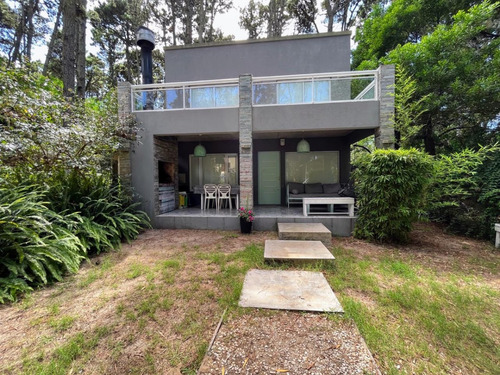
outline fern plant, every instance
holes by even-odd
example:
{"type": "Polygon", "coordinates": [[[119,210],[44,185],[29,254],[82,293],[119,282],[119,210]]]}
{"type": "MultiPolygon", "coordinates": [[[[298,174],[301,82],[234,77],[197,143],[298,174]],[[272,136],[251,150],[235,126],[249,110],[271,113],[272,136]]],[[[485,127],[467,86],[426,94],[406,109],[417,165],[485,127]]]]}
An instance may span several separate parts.
{"type": "Polygon", "coordinates": [[[79,215],[62,215],[51,210],[45,201],[45,192],[34,186],[15,186],[0,179],[0,303],[15,300],[19,294],[27,292],[35,286],[57,280],[61,280],[64,274],[68,272],[73,273],[77,271],[81,262],[86,256],[86,249],[78,237],[71,232],[71,227],[77,225],[80,220],[79,215]]]}
{"type": "Polygon", "coordinates": [[[79,213],[81,221],[75,229],[75,232],[90,253],[97,253],[118,247],[122,240],[130,241],[135,238],[143,227],[149,226],[149,219],[144,212],[137,210],[137,205],[132,202],[130,196],[119,183],[113,184],[109,177],[95,174],[83,175],[76,170],[70,173],[61,172],[56,176],[49,193],[53,209],[59,212],[79,213]]]}

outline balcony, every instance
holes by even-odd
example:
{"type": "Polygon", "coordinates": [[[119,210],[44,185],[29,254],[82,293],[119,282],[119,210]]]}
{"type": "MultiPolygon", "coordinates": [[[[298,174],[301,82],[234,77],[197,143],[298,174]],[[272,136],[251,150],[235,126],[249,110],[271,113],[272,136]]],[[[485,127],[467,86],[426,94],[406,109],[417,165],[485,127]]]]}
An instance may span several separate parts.
{"type": "MultiPolygon", "coordinates": [[[[264,77],[254,77],[252,83],[253,107],[273,106],[282,106],[346,102],[377,101],[377,86],[378,82],[377,71],[360,71],[358,72],[341,72],[317,74],[264,77]]],[[[132,112],[159,111],[171,111],[228,108],[237,108],[239,104],[239,93],[238,78],[208,81],[199,81],[131,86],[132,112]]]]}

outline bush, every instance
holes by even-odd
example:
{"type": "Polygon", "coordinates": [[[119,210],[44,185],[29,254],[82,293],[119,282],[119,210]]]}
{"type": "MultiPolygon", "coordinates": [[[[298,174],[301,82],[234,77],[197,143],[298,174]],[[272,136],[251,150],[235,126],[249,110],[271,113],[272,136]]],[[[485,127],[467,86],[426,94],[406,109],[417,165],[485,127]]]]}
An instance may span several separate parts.
{"type": "Polygon", "coordinates": [[[80,239],[90,255],[118,247],[122,240],[130,241],[136,238],[141,228],[149,226],[149,218],[145,213],[136,209],[137,204],[132,202],[131,195],[118,183],[113,184],[109,177],[93,173],[84,175],[75,170],[71,173],[63,172],[56,174],[50,183],[50,188],[48,194],[53,209],[58,212],[77,213],[81,218],[80,222],[75,229],[75,233],[80,239]]]}
{"type": "Polygon", "coordinates": [[[472,150],[468,149],[448,155],[440,155],[436,160],[436,177],[432,185],[432,197],[429,212],[432,220],[444,223],[451,232],[478,238],[493,240],[494,234],[493,224],[500,219],[500,149],[497,144],[489,147],[483,147],[478,150],[472,150]]]}
{"type": "Polygon", "coordinates": [[[67,272],[76,272],[79,267],[81,260],[85,258],[85,247],[77,236],[72,233],[71,227],[77,224],[78,217],[74,215],[62,215],[52,211],[44,201],[46,192],[34,186],[17,186],[8,183],[4,180],[0,180],[0,303],[16,300],[18,295],[32,290],[32,286],[43,284],[56,280],[61,280],[63,275],[67,272]]]}
{"type": "Polygon", "coordinates": [[[402,242],[406,241],[414,223],[418,218],[422,211],[427,186],[429,185],[434,169],[431,157],[414,149],[407,150],[377,150],[372,153],[362,156],[357,163],[354,175],[359,206],[359,211],[354,234],[358,237],[373,240],[402,242]]]}

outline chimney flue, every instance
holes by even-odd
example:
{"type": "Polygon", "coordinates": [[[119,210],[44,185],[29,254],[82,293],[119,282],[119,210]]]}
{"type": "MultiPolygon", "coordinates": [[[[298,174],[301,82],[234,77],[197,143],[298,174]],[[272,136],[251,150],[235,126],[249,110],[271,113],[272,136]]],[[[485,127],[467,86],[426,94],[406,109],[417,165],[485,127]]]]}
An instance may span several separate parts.
{"type": "Polygon", "coordinates": [[[137,44],[141,49],[142,74],[142,78],[143,84],[149,84],[153,83],[153,76],[152,72],[153,68],[152,53],[155,47],[155,36],[153,32],[149,29],[143,26],[138,28],[136,36],[137,36],[137,44]]]}

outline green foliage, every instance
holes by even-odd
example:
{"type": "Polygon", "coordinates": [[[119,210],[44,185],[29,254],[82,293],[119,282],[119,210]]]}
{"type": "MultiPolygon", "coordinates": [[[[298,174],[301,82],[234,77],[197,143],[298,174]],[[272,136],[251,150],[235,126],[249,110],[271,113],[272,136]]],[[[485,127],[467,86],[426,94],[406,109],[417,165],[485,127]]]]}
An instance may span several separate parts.
{"type": "Polygon", "coordinates": [[[498,33],[498,23],[493,20],[497,17],[499,2],[492,4],[487,0],[481,4],[473,7],[466,11],[460,11],[453,18],[453,25],[438,25],[433,33],[423,37],[419,43],[408,43],[393,50],[380,60],[384,63],[394,63],[404,68],[417,82],[413,100],[422,102],[422,115],[424,123],[420,131],[408,135],[409,140],[413,146],[424,146],[426,151],[431,154],[457,151],[468,147],[473,148],[479,143],[486,144],[491,142],[491,128],[498,128],[498,109],[500,105],[500,92],[498,83],[500,79],[500,38],[491,37],[498,33]]]}
{"type": "Polygon", "coordinates": [[[389,6],[382,4],[376,5],[361,26],[356,29],[355,40],[359,43],[353,54],[353,67],[358,67],[364,69],[368,66],[377,67],[377,61],[399,45],[419,42],[423,36],[432,33],[437,25],[448,25],[452,23],[453,17],[458,11],[467,9],[471,6],[483,2],[478,0],[393,0],[389,6]]]}
{"type": "Polygon", "coordinates": [[[112,181],[109,175],[111,154],[123,144],[133,138],[135,129],[126,121],[118,121],[118,117],[109,114],[117,112],[116,94],[112,92],[101,100],[93,99],[68,101],[62,97],[60,82],[43,76],[30,65],[25,69],[7,68],[2,63],[0,73],[0,303],[14,300],[20,295],[38,286],[61,279],[65,273],[75,273],[88,253],[97,253],[118,247],[123,239],[130,241],[149,220],[143,212],[137,211],[131,200],[131,193],[112,181]]]}
{"type": "Polygon", "coordinates": [[[433,173],[433,163],[430,157],[414,149],[407,150],[377,150],[373,153],[364,155],[358,159],[357,169],[354,173],[357,194],[360,207],[356,224],[355,236],[374,240],[404,242],[412,228],[412,223],[417,220],[422,211],[426,190],[433,173]]]}
{"type": "Polygon", "coordinates": [[[416,104],[415,116],[404,116],[413,112],[396,108],[396,124],[402,123],[401,132],[404,146],[423,148],[430,154],[448,153],[493,142],[491,129],[498,129],[498,109],[500,105],[500,92],[498,83],[500,79],[500,45],[498,16],[500,3],[488,1],[461,1],[397,0],[386,8],[378,7],[359,31],[358,37],[359,44],[353,55],[353,65],[363,69],[375,68],[379,64],[396,64],[411,80],[399,79],[396,83],[396,95],[404,94],[400,103],[416,104]]]}
{"type": "Polygon", "coordinates": [[[441,155],[436,160],[436,177],[432,185],[432,193],[430,203],[430,213],[433,220],[445,223],[450,231],[468,236],[489,239],[493,239],[494,233],[493,224],[500,219],[500,146],[498,144],[488,147],[482,147],[476,151],[468,149],[448,155],[441,155]]]}
{"type": "Polygon", "coordinates": [[[74,170],[72,173],[60,172],[53,178],[48,194],[53,209],[58,212],[78,213],[82,219],[75,229],[75,233],[80,239],[90,253],[97,253],[118,247],[123,239],[129,242],[136,237],[141,229],[149,225],[149,219],[145,213],[136,209],[137,205],[131,201],[131,195],[126,193],[120,184],[113,184],[108,177],[94,174],[83,175],[74,170]]]}
{"type": "Polygon", "coordinates": [[[45,197],[45,192],[34,186],[22,186],[10,184],[0,179],[0,303],[15,300],[19,294],[29,291],[31,287],[57,280],[61,280],[65,272],[77,272],[81,261],[85,256],[85,248],[77,236],[72,233],[71,227],[76,225],[79,217],[75,215],[62,215],[52,211],[44,201],[45,197]]]}
{"type": "Polygon", "coordinates": [[[9,166],[26,175],[35,172],[43,171],[49,174],[57,170],[74,168],[100,171],[109,169],[111,154],[128,141],[134,138],[135,130],[133,123],[127,120],[119,121],[118,116],[109,115],[117,112],[117,102],[116,93],[112,91],[101,101],[93,99],[68,101],[62,95],[60,81],[48,78],[37,72],[34,66],[24,69],[9,68],[0,62],[0,165],[9,166]]]}

